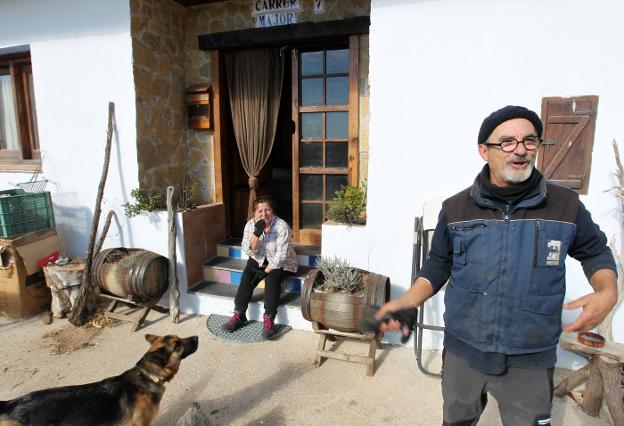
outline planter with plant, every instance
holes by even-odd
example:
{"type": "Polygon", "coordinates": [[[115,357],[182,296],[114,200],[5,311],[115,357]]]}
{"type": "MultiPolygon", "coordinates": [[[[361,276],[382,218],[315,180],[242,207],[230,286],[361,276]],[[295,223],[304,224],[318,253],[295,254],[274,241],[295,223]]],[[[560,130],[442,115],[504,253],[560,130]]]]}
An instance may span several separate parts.
{"type": "Polygon", "coordinates": [[[356,332],[359,321],[368,306],[372,306],[378,308],[390,298],[390,282],[388,277],[352,267],[345,260],[334,257],[332,258],[322,258],[316,263],[316,268],[310,271],[306,277],[302,290],[301,305],[302,314],[305,319],[314,323],[315,328],[329,328],[346,332],[356,332]]]}
{"type": "Polygon", "coordinates": [[[366,192],[366,184],[365,182],[360,186],[344,186],[335,192],[335,198],[328,204],[327,219],[332,221],[349,225],[364,225],[366,222],[366,205],[367,201],[366,192]]]}

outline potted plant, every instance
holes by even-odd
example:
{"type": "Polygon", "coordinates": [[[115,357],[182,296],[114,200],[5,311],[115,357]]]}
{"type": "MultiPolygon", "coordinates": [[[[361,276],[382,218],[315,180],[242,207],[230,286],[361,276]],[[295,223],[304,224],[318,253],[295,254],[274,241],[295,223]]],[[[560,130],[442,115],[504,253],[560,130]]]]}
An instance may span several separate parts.
{"type": "Polygon", "coordinates": [[[388,277],[366,271],[350,266],[347,261],[337,257],[327,258],[321,257],[317,263],[315,268],[308,273],[303,285],[301,303],[302,316],[306,319],[324,327],[346,332],[356,332],[359,321],[368,306],[379,307],[390,298],[390,283],[388,277]]]}

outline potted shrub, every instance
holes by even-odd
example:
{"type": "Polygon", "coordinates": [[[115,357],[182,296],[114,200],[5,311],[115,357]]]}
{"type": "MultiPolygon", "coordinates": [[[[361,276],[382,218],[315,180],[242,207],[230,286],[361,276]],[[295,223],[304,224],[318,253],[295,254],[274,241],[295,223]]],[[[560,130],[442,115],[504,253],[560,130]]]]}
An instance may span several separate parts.
{"type": "Polygon", "coordinates": [[[332,221],[349,225],[364,225],[366,222],[366,184],[365,182],[360,186],[344,186],[335,192],[335,198],[328,204],[327,218],[332,221]]]}
{"type": "Polygon", "coordinates": [[[329,258],[322,257],[317,263],[315,268],[308,273],[302,289],[301,308],[303,317],[307,320],[327,328],[348,332],[355,332],[359,321],[368,306],[379,307],[390,298],[390,282],[388,277],[366,271],[350,266],[347,261],[337,257],[329,258]]]}

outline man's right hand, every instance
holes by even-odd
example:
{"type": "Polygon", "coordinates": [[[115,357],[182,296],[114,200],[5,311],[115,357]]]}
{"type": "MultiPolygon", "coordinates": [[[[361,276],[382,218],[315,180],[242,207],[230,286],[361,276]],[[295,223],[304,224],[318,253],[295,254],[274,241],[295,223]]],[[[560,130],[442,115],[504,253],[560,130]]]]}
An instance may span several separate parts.
{"type": "MultiPolygon", "coordinates": [[[[386,315],[403,309],[403,307],[398,300],[394,300],[384,304],[377,312],[375,315],[376,319],[380,320],[382,318],[386,315]]],[[[390,331],[401,331],[405,332],[407,330],[403,330],[399,321],[392,319],[387,321],[382,322],[379,327],[379,330],[383,332],[390,331]]]]}
{"type": "Polygon", "coordinates": [[[257,221],[254,226],[254,230],[253,234],[257,237],[259,238],[262,234],[264,232],[265,224],[265,223],[263,219],[261,219],[257,221]]]}

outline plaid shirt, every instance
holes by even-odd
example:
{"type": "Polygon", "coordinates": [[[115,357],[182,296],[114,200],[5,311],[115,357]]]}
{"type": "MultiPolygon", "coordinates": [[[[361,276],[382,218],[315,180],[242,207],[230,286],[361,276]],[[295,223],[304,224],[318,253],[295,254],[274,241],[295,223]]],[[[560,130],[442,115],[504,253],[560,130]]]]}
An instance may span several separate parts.
{"type": "Polygon", "coordinates": [[[274,215],[269,232],[261,235],[259,243],[256,250],[250,249],[250,239],[254,231],[255,219],[249,220],[244,229],[244,233],[241,247],[245,253],[256,261],[259,265],[263,265],[266,258],[271,269],[277,269],[282,268],[287,271],[296,272],[298,268],[297,256],[291,243],[291,232],[287,223],[281,218],[274,215]]]}

